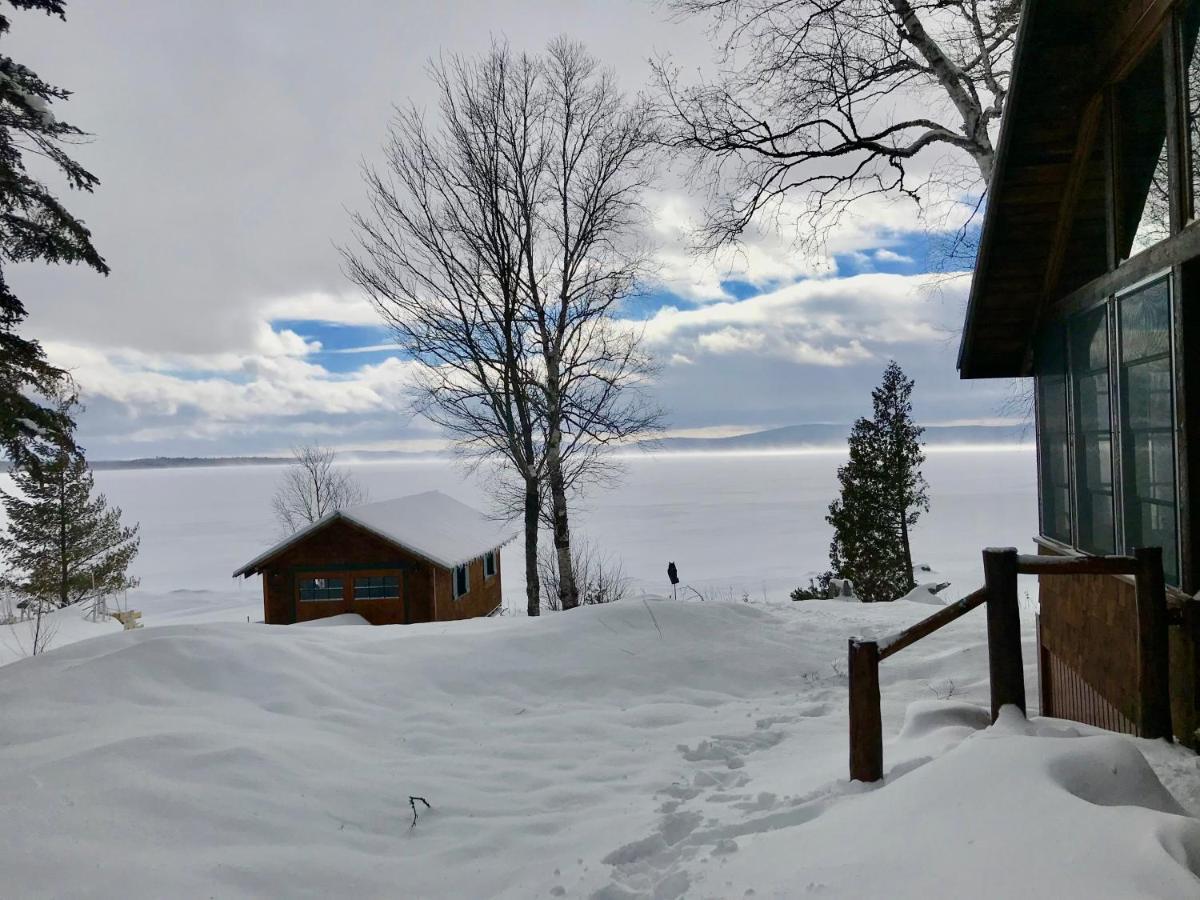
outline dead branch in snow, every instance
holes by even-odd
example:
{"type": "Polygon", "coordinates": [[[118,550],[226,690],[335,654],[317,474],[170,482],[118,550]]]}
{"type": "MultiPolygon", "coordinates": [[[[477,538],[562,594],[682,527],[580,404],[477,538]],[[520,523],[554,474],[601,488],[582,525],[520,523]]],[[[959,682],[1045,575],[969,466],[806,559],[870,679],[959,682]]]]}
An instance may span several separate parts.
{"type": "Polygon", "coordinates": [[[432,808],[428,801],[422,797],[409,795],[410,806],[412,810],[413,818],[410,827],[411,829],[417,824],[418,816],[416,802],[419,801],[428,809],[432,808]]]}

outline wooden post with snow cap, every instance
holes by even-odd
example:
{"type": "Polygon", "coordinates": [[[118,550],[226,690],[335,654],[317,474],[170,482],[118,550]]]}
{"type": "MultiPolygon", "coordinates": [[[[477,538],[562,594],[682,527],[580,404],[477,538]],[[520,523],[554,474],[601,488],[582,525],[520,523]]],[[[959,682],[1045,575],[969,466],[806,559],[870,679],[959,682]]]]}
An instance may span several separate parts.
{"type": "Polygon", "coordinates": [[[879,781],[883,775],[883,758],[879,679],[880,654],[877,642],[850,638],[849,643],[848,672],[849,680],[849,715],[850,779],[867,782],[879,781]]]}
{"type": "Polygon", "coordinates": [[[1018,569],[1018,556],[1016,548],[988,548],[983,551],[987,614],[988,648],[992,722],[996,721],[1003,705],[1015,705],[1025,714],[1026,704],[1017,583],[1018,569]]]}
{"type": "Polygon", "coordinates": [[[1168,617],[1161,547],[1136,548],[1133,553],[1137,561],[1136,584],[1136,611],[1138,626],[1137,648],[1139,675],[1139,731],[1141,737],[1173,739],[1170,702],[1169,672],[1168,617]]]}

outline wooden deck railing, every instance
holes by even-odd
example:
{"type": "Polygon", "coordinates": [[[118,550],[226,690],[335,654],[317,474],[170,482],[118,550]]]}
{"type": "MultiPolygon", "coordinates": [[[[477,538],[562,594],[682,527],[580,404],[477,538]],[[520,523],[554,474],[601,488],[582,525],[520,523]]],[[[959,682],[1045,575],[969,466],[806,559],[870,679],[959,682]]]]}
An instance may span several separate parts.
{"type": "Polygon", "coordinates": [[[1019,555],[1015,548],[987,548],[983,552],[985,586],[902,631],[880,640],[849,639],[850,779],[871,782],[883,777],[882,723],[880,705],[879,663],[983,604],[987,605],[987,625],[991,713],[993,723],[1004,705],[1016,705],[1024,714],[1026,705],[1017,583],[1018,574],[1039,575],[1105,574],[1134,576],[1136,584],[1141,734],[1147,737],[1171,737],[1168,673],[1166,597],[1160,548],[1140,548],[1131,556],[1096,556],[1064,557],[1019,555]]]}

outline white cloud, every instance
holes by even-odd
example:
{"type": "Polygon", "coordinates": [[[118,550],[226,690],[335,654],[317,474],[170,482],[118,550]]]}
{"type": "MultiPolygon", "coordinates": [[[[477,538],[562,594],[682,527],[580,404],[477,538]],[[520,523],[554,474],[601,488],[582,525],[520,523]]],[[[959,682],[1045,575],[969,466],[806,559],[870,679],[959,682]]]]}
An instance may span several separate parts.
{"type": "Polygon", "coordinates": [[[897,253],[886,248],[880,248],[875,251],[874,256],[876,261],[888,263],[897,263],[910,264],[914,262],[912,257],[902,254],[897,253]]]}
{"type": "Polygon", "coordinates": [[[749,229],[740,245],[714,256],[698,256],[693,253],[694,232],[700,220],[700,210],[696,203],[683,194],[663,192],[652,200],[651,239],[657,244],[653,256],[655,283],[677,296],[693,302],[709,302],[732,299],[722,285],[723,281],[742,281],[761,288],[802,278],[834,274],[836,268],[832,260],[824,255],[800,252],[787,237],[772,230],[749,229]]]}
{"type": "Polygon", "coordinates": [[[766,335],[760,331],[727,326],[717,331],[699,335],[696,342],[699,348],[714,354],[723,355],[744,352],[752,352],[760,350],[766,342],[766,335]]]}
{"type": "Polygon", "coordinates": [[[264,317],[271,320],[286,319],[315,320],[353,325],[379,325],[381,320],[378,312],[367,297],[360,292],[348,291],[342,294],[326,291],[308,291],[269,299],[260,307],[264,317]]]}
{"type": "Polygon", "coordinates": [[[743,300],[727,300],[690,308],[664,307],[644,323],[638,323],[649,346],[671,353],[672,363],[679,357],[693,362],[697,355],[767,355],[801,364],[836,367],[870,359],[890,346],[900,344],[931,344],[945,341],[945,294],[956,300],[965,289],[965,279],[959,277],[943,285],[944,296],[931,297],[927,277],[872,273],[837,279],[809,279],[743,300]]]}
{"type": "Polygon", "coordinates": [[[264,352],[240,356],[176,355],[157,357],[132,349],[104,349],[53,342],[45,344],[51,359],[68,361],[86,405],[100,404],[130,424],[123,436],[133,443],[184,437],[208,439],[264,429],[283,429],[287,418],[305,418],[309,430],[319,430],[323,417],[366,416],[400,412],[404,406],[404,391],[411,382],[412,364],[393,357],[348,374],[334,373],[300,356],[315,348],[287,330],[262,341],[264,352]]]}

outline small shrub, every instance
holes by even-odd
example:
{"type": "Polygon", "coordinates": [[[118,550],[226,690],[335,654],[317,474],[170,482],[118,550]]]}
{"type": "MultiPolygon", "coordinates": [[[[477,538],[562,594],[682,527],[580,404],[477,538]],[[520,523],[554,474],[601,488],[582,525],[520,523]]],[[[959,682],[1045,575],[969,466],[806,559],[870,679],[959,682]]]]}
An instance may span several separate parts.
{"type": "MultiPolygon", "coordinates": [[[[606,604],[624,599],[629,592],[629,580],[620,561],[601,553],[586,539],[576,539],[572,544],[572,558],[581,606],[606,604]]],[[[543,608],[552,611],[559,611],[559,581],[557,559],[554,547],[542,547],[538,560],[539,578],[543,596],[543,608]]]]}
{"type": "Polygon", "coordinates": [[[791,592],[790,597],[791,601],[801,601],[815,599],[824,599],[830,597],[830,582],[833,576],[831,572],[825,572],[815,578],[810,578],[808,587],[798,587],[791,592]]]}

